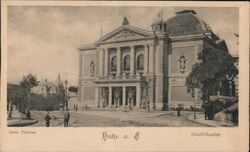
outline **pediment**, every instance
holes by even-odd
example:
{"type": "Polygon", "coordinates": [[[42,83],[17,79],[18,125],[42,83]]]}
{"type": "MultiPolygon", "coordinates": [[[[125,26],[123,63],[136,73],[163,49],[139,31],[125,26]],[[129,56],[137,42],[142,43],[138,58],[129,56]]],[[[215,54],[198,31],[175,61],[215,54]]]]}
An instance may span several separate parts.
{"type": "Polygon", "coordinates": [[[147,38],[152,36],[152,34],[150,32],[146,31],[142,31],[141,29],[133,27],[121,27],[114,31],[110,33],[109,33],[101,38],[98,42],[112,42],[126,40],[130,40],[143,38],[147,38]]]}

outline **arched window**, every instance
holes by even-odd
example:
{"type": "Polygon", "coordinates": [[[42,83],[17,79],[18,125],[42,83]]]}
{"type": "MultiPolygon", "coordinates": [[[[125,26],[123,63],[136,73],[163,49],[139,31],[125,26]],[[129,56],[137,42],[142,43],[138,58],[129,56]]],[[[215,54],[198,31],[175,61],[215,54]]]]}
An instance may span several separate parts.
{"type": "Polygon", "coordinates": [[[115,56],[113,56],[111,60],[111,72],[116,72],[117,70],[117,57],[115,56]]]}
{"type": "Polygon", "coordinates": [[[143,54],[140,54],[137,58],[137,70],[142,71],[140,70],[144,70],[144,58],[143,54]]]}
{"type": "Polygon", "coordinates": [[[123,71],[130,71],[130,57],[131,56],[127,55],[124,57],[123,64],[123,71]]]}

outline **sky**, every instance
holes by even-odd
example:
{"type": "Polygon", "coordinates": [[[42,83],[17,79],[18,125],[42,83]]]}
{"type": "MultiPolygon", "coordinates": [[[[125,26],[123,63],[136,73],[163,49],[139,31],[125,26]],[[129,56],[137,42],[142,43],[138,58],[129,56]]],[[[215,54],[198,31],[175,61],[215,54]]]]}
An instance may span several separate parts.
{"type": "Polygon", "coordinates": [[[151,30],[151,25],[157,17],[158,12],[162,11],[165,20],[173,16],[176,11],[187,9],[191,9],[195,10],[200,18],[210,25],[215,34],[219,34],[221,38],[225,39],[231,54],[238,54],[237,38],[234,35],[234,33],[239,33],[239,13],[237,8],[222,8],[218,7],[214,8],[202,7],[191,8],[183,7],[138,7],[140,6],[129,7],[111,6],[109,7],[97,6],[14,6],[8,6],[7,22],[8,26],[8,66],[8,82],[15,83],[19,83],[23,76],[29,73],[35,74],[40,81],[46,78],[50,81],[55,81],[59,73],[63,79],[68,79],[70,85],[77,85],[78,79],[78,55],[79,53],[77,49],[79,46],[92,43],[99,39],[101,34],[101,27],[104,34],[108,33],[121,26],[124,16],[127,17],[131,25],[149,30],[151,30]]]}

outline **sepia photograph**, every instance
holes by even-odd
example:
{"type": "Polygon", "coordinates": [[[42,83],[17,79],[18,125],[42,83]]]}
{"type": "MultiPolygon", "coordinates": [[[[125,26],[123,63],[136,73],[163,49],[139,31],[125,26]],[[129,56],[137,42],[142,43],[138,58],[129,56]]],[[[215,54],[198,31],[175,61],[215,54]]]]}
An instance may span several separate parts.
{"type": "Polygon", "coordinates": [[[238,127],[239,117],[239,65],[239,7],[190,7],[146,6],[55,6],[51,5],[35,6],[19,6],[7,6],[7,104],[7,127],[14,127],[238,127]]]}

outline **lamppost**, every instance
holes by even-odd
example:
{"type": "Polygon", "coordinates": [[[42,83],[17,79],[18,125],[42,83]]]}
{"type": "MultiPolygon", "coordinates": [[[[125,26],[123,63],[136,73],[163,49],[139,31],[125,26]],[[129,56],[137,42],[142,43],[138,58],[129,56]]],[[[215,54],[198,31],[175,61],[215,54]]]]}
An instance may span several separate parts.
{"type": "Polygon", "coordinates": [[[142,89],[140,90],[145,89],[145,91],[143,90],[144,96],[145,94],[144,99],[144,103],[142,103],[140,104],[143,105],[139,107],[145,108],[144,104],[145,102],[149,102],[147,101],[148,99],[148,91],[150,87],[150,85],[149,85],[151,81],[151,78],[148,76],[142,76],[142,73],[140,73],[140,78],[141,88],[142,89]]]}
{"type": "Polygon", "coordinates": [[[196,90],[195,89],[197,88],[193,89],[192,89],[194,92],[194,96],[193,100],[194,104],[194,119],[196,119],[196,104],[195,99],[196,101],[195,97],[196,99],[196,92],[195,94],[196,90]]]}
{"type": "Polygon", "coordinates": [[[148,75],[146,78],[146,105],[148,109],[146,110],[150,111],[150,105],[149,100],[148,93],[150,86],[151,79],[148,75]]]}
{"type": "Polygon", "coordinates": [[[142,101],[142,91],[144,83],[144,79],[143,75],[142,77],[143,73],[142,71],[139,71],[140,85],[140,92],[141,92],[139,100],[141,101],[139,102],[140,104],[139,108],[141,108],[143,104],[142,101]]]}
{"type": "Polygon", "coordinates": [[[192,94],[194,98],[193,97],[194,107],[194,119],[196,119],[196,101],[200,100],[200,99],[202,95],[201,92],[202,94],[202,89],[200,89],[204,86],[201,84],[199,84],[198,87],[192,89],[192,94]]]}
{"type": "Polygon", "coordinates": [[[68,102],[69,98],[68,91],[68,80],[65,80],[65,108],[68,109],[68,102]]]}

